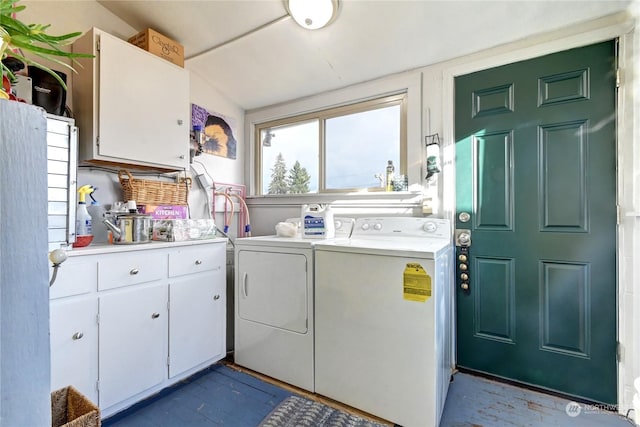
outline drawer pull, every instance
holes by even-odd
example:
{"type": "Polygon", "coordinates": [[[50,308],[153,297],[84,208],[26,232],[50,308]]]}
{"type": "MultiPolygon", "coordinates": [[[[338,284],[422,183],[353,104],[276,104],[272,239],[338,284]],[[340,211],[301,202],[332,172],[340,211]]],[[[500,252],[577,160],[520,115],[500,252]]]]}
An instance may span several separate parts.
{"type": "Polygon", "coordinates": [[[160,314],[156,312],[152,314],[151,317],[152,319],[156,319],[160,317],[160,314]]]}
{"type": "Polygon", "coordinates": [[[219,300],[220,299],[220,295],[216,294],[214,297],[214,300],[219,300]]]}
{"type": "Polygon", "coordinates": [[[77,333],[73,334],[72,339],[74,340],[78,340],[82,338],[83,338],[83,333],[81,332],[75,332],[77,333]]]}
{"type": "Polygon", "coordinates": [[[195,265],[201,265],[202,263],[202,261],[200,260],[196,260],[195,263],[195,265]]]}
{"type": "Polygon", "coordinates": [[[130,275],[137,275],[139,272],[140,271],[136,268],[135,268],[131,270],[130,271],[130,275]]]}

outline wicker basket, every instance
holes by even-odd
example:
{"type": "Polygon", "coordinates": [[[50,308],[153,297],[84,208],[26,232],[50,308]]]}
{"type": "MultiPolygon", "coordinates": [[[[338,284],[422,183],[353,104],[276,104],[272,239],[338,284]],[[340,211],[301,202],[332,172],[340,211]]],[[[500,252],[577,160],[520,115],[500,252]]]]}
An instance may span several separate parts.
{"type": "Polygon", "coordinates": [[[51,392],[52,427],[97,427],[101,426],[101,420],[99,408],[85,396],[72,386],[67,387],[51,392]]]}
{"type": "Polygon", "coordinates": [[[119,170],[118,176],[123,192],[123,201],[134,200],[138,205],[142,204],[159,205],[188,205],[188,193],[191,186],[191,178],[180,178],[178,183],[173,183],[160,181],[139,179],[135,178],[126,170],[119,170]]]}

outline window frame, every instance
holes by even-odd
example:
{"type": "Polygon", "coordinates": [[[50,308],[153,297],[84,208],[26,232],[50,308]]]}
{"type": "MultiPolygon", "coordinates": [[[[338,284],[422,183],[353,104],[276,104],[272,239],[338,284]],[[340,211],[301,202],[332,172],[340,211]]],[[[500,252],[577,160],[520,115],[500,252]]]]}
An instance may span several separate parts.
{"type": "Polygon", "coordinates": [[[254,176],[255,194],[259,196],[268,197],[272,196],[285,197],[301,196],[301,194],[286,194],[274,195],[263,192],[262,140],[261,135],[262,131],[286,125],[292,125],[317,120],[319,124],[318,141],[319,165],[318,188],[317,192],[305,194],[335,194],[357,192],[379,192],[385,190],[379,187],[326,189],[326,145],[325,138],[326,120],[333,118],[380,109],[397,105],[400,106],[400,116],[399,155],[400,163],[395,171],[399,174],[407,175],[408,103],[408,91],[404,90],[400,92],[385,95],[334,107],[320,109],[302,114],[296,114],[272,120],[261,122],[254,124],[254,140],[255,160],[254,167],[256,172],[254,176]]]}

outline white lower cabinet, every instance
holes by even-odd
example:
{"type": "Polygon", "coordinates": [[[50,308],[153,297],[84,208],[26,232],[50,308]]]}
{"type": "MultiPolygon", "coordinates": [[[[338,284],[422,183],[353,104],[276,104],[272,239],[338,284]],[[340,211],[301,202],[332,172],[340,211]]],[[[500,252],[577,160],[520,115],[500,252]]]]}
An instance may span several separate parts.
{"type": "Polygon", "coordinates": [[[72,385],[93,402],[97,402],[98,356],[96,351],[98,345],[97,300],[93,297],[83,297],[64,300],[53,300],[50,304],[50,334],[51,356],[51,387],[52,391],[72,385]]]}
{"type": "Polygon", "coordinates": [[[51,289],[50,316],[52,391],[72,384],[101,408],[102,417],[108,417],[223,358],[226,350],[226,238],[199,242],[167,243],[130,246],[107,246],[104,253],[71,251],[69,260],[60,267],[58,279],[51,289]],[[81,288],[71,283],[83,283],[81,288]]]}
{"type": "Polygon", "coordinates": [[[216,283],[217,272],[207,272],[194,277],[184,277],[171,282],[169,290],[170,294],[169,357],[169,378],[174,377],[195,366],[214,358],[220,359],[224,357],[226,349],[220,346],[225,342],[223,338],[225,331],[224,326],[225,306],[224,289],[216,283]]]}
{"type": "Polygon", "coordinates": [[[149,286],[128,288],[121,291],[99,297],[99,406],[106,408],[135,395],[163,382],[166,376],[166,351],[168,321],[167,314],[167,287],[165,282],[149,286]]]}
{"type": "Polygon", "coordinates": [[[169,361],[169,377],[172,378],[211,359],[220,359],[224,357],[226,350],[225,338],[226,332],[226,245],[211,245],[205,248],[189,247],[174,251],[169,256],[169,361]]]}

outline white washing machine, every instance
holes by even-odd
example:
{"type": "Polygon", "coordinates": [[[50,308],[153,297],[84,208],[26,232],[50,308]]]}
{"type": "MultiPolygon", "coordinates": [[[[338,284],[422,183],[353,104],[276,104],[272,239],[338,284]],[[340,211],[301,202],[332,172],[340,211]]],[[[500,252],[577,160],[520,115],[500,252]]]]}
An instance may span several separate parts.
{"type": "Polygon", "coordinates": [[[320,242],[315,246],[316,326],[316,393],[341,402],[405,427],[438,426],[447,394],[452,368],[452,338],[451,315],[453,247],[449,220],[426,218],[386,218],[361,218],[357,220],[350,240],[320,242]]]}
{"type": "MultiPolygon", "coordinates": [[[[299,234],[295,237],[266,236],[235,239],[235,337],[234,360],[237,364],[312,392],[315,388],[314,367],[314,245],[322,241],[303,238],[299,234]]],[[[354,220],[350,218],[335,218],[336,239],[346,239],[350,235],[354,220]]]]}

